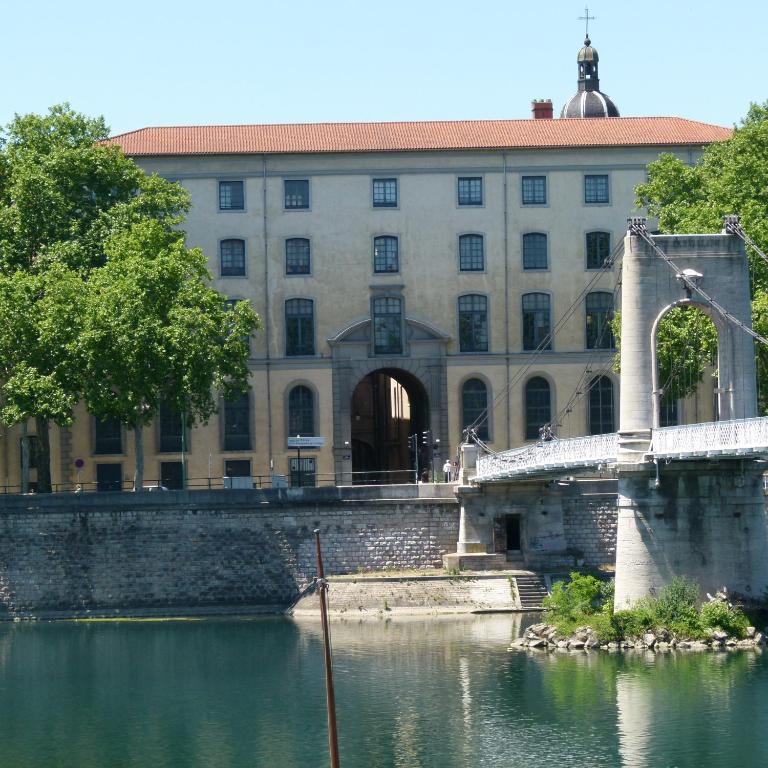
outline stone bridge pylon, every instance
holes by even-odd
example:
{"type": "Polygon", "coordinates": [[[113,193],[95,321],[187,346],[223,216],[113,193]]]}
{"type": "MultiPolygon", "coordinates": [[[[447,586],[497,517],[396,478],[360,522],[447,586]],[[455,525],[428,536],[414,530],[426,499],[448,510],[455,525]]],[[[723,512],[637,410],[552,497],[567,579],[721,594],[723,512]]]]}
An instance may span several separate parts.
{"type": "Polygon", "coordinates": [[[757,416],[754,341],[726,313],[751,327],[751,313],[748,264],[742,242],[735,235],[684,235],[647,237],[643,222],[635,220],[624,241],[621,346],[621,394],[617,465],[619,499],[616,562],[616,609],[628,607],[641,597],[654,593],[677,576],[685,576],[699,583],[706,593],[725,585],[732,591],[760,599],[768,586],[768,540],[763,483],[765,465],[751,456],[710,457],[665,463],[652,454],[651,430],[658,426],[661,396],[656,361],[656,337],[660,321],[673,307],[693,305],[711,318],[718,334],[718,411],[720,420],[747,419],[757,416]],[[717,307],[707,297],[715,298],[717,307]]]}

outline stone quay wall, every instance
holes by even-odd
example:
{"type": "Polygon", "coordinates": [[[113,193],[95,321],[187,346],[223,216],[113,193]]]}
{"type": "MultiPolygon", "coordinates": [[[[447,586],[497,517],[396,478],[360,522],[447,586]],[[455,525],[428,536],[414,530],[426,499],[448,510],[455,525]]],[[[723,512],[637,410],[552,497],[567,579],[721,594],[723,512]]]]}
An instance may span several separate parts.
{"type": "Polygon", "coordinates": [[[563,500],[563,529],[569,548],[577,559],[582,559],[586,565],[593,567],[611,565],[615,563],[616,551],[618,510],[616,493],[599,493],[594,495],[563,500]]]}
{"type": "Polygon", "coordinates": [[[0,497],[0,619],[21,616],[55,616],[208,612],[284,606],[291,602],[316,573],[314,528],[320,528],[326,574],[339,574],[373,570],[439,567],[443,554],[455,551],[458,531],[459,508],[450,486],[413,485],[376,488],[337,488],[169,492],[0,497]]]}

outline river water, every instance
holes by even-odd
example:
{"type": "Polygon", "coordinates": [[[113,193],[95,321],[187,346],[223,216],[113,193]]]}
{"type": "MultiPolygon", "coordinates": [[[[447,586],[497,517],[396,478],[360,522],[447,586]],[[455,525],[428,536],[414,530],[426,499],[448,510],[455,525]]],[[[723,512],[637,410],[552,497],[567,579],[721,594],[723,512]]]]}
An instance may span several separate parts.
{"type": "MultiPolygon", "coordinates": [[[[494,768],[499,767],[756,768],[768,765],[768,653],[676,654],[532,654],[506,651],[509,643],[533,617],[497,615],[456,618],[339,621],[332,623],[342,768],[494,768]]],[[[5,768],[239,768],[243,767],[308,768],[328,766],[321,636],[316,620],[259,619],[174,622],[18,624],[0,625],[0,764],[5,768]]]]}

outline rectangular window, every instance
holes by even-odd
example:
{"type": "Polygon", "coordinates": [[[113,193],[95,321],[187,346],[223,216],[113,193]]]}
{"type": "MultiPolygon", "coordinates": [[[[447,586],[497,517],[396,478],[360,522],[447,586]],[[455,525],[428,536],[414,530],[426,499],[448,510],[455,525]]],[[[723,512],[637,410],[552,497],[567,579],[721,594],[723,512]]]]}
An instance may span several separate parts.
{"type": "Polygon", "coordinates": [[[225,460],[225,475],[223,482],[225,489],[251,489],[255,486],[252,478],[251,461],[247,459],[242,460],[225,460]]]}
{"type": "Polygon", "coordinates": [[[461,272],[480,271],[484,271],[485,267],[484,262],[484,240],[482,235],[472,234],[459,236],[459,268],[461,272]]]}
{"type": "Polygon", "coordinates": [[[548,294],[533,293],[523,295],[522,300],[523,342],[523,349],[527,351],[539,349],[550,350],[553,345],[550,335],[550,298],[548,294]]]}
{"type": "MultiPolygon", "coordinates": [[[[243,299],[228,299],[224,302],[226,310],[232,311],[239,302],[240,301],[246,301],[243,299]]],[[[250,337],[246,335],[240,338],[243,344],[244,344],[248,351],[250,351],[250,337]]]]}
{"type": "Polygon", "coordinates": [[[219,206],[220,210],[244,210],[244,181],[219,181],[219,206]]]}
{"type": "Polygon", "coordinates": [[[488,352],[488,306],[487,297],[480,295],[467,295],[459,297],[458,303],[459,325],[459,347],[461,352],[488,352]]]}
{"type": "Polygon", "coordinates": [[[168,403],[161,402],[159,412],[159,452],[166,452],[177,453],[182,451],[182,417],[180,413],[172,409],[168,403]]]}
{"type": "Polygon", "coordinates": [[[286,356],[297,356],[314,355],[314,304],[312,300],[306,299],[289,299],[285,303],[286,341],[286,356]]]}
{"type": "Polygon", "coordinates": [[[660,427],[677,426],[679,421],[678,416],[678,401],[674,399],[666,399],[662,398],[660,405],[660,424],[659,422],[660,427]]]}
{"type": "Polygon", "coordinates": [[[250,426],[250,403],[248,394],[244,393],[224,402],[224,450],[228,451],[247,450],[251,449],[250,426]]]}
{"type": "Polygon", "coordinates": [[[239,239],[227,239],[220,242],[220,268],[221,276],[245,276],[245,244],[243,240],[239,239]]]}
{"type": "Polygon", "coordinates": [[[114,492],[122,490],[122,464],[108,464],[96,463],[96,473],[97,491],[102,492],[114,492]]]}
{"type": "Polygon", "coordinates": [[[374,350],[375,354],[402,354],[402,308],[401,299],[394,297],[380,297],[373,300],[373,324],[374,350]]]}
{"type": "Polygon", "coordinates": [[[547,235],[542,233],[528,233],[523,236],[523,269],[529,270],[548,269],[548,260],[547,235]]]}
{"type": "Polygon", "coordinates": [[[395,273],[399,271],[399,247],[398,238],[393,236],[383,236],[374,238],[374,273],[395,273]]]}
{"type": "Polygon", "coordinates": [[[284,205],[285,209],[309,209],[309,180],[284,180],[284,205]]]}
{"type": "Polygon", "coordinates": [[[182,461],[171,461],[169,462],[161,462],[160,467],[160,485],[169,490],[182,490],[184,487],[184,471],[182,461]]]}
{"type": "Polygon", "coordinates": [[[286,240],[285,246],[286,252],[286,275],[305,275],[310,274],[311,269],[310,248],[310,241],[305,238],[291,238],[286,240]]]}
{"type": "Polygon", "coordinates": [[[291,457],[290,463],[291,487],[314,487],[316,484],[316,459],[313,457],[303,457],[300,459],[297,457],[291,457]]]}
{"type": "Polygon", "coordinates": [[[120,422],[116,419],[108,419],[104,420],[94,419],[94,454],[122,454],[122,431],[120,422]]]}
{"type": "Polygon", "coordinates": [[[483,204],[483,192],[482,177],[458,177],[458,205],[463,206],[478,206],[483,204]]]}
{"type": "Polygon", "coordinates": [[[595,231],[586,234],[586,263],[587,269],[601,269],[604,265],[610,255],[610,233],[602,231],[595,231]]]}
{"type": "Polygon", "coordinates": [[[374,179],[372,192],[373,198],[373,207],[397,207],[398,203],[397,178],[385,178],[383,179],[374,179]]]}
{"type": "Polygon", "coordinates": [[[546,176],[522,176],[522,203],[525,205],[541,205],[546,204],[547,200],[546,191],[546,176]]]}
{"type": "Polygon", "coordinates": [[[585,175],[584,180],[584,200],[586,204],[605,204],[609,203],[609,188],[608,175],[585,175]]]}

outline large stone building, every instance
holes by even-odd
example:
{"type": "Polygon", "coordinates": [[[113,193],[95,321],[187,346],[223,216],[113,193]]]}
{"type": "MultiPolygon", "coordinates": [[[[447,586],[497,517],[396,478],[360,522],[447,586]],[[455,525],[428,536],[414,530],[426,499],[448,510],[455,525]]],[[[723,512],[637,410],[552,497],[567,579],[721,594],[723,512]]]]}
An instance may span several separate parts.
{"type": "MultiPolygon", "coordinates": [[[[597,53],[588,40],[578,54],[578,91],[554,120],[551,101],[534,101],[532,120],[213,126],[145,128],[113,138],[144,169],[178,181],[190,192],[193,207],[185,225],[189,243],[208,253],[214,286],[234,300],[247,299],[263,318],[264,329],[251,339],[251,392],[239,401],[223,404],[220,414],[182,439],[179,416],[165,411],[144,437],[147,480],[180,485],[183,447],[190,485],[222,485],[222,477],[286,476],[295,483],[404,478],[415,461],[407,436],[430,433],[418,459],[438,465],[455,456],[464,429],[471,425],[490,447],[503,449],[537,437],[540,426],[552,422],[562,437],[615,429],[619,382],[610,369],[613,341],[606,322],[615,304],[621,274],[609,258],[634,210],[634,187],[645,180],[647,164],[667,151],[692,164],[707,144],[728,137],[729,129],[673,117],[619,117],[614,103],[598,89],[597,53]],[[294,435],[326,437],[325,445],[296,450],[287,440],[294,435]]],[[[128,487],[134,471],[131,442],[119,425],[97,424],[82,409],[73,428],[53,433],[53,482],[128,487]]],[[[4,475],[8,484],[19,485],[19,436],[13,429],[4,440],[4,475]]]]}

